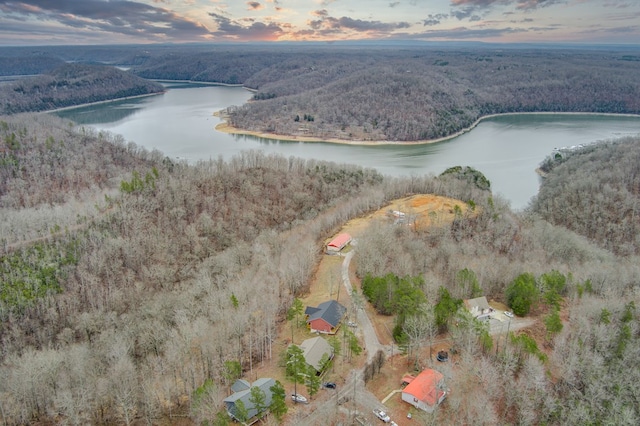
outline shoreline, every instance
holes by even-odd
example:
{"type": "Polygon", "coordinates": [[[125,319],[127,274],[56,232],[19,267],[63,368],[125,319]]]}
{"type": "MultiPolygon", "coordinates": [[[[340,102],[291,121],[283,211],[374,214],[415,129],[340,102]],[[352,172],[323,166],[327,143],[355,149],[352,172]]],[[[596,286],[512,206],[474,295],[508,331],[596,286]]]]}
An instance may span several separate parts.
{"type": "Polygon", "coordinates": [[[35,112],[38,114],[50,113],[78,108],[103,104],[125,100],[134,99],[164,94],[167,90],[163,90],[165,91],[132,96],[118,98],[81,104],[64,107],[41,111],[35,112]]]}
{"type": "Polygon", "coordinates": [[[256,91],[245,87],[240,83],[234,84],[227,83],[209,82],[204,81],[184,80],[159,79],[151,79],[149,80],[164,83],[185,83],[197,85],[197,84],[217,86],[234,87],[240,87],[244,88],[249,91],[256,91]]]}
{"type": "MultiPolygon", "coordinates": [[[[158,92],[112,99],[81,104],[57,108],[49,110],[34,112],[38,114],[43,113],[48,113],[67,110],[71,109],[97,105],[125,100],[134,99],[158,95],[166,93],[168,89],[158,92]]],[[[236,87],[241,87],[251,92],[256,90],[245,87],[241,84],[232,84],[209,82],[201,82],[190,80],[175,80],[153,79],[150,81],[154,81],[164,83],[180,83],[197,84],[217,86],[236,87]]]]}
{"type": "Polygon", "coordinates": [[[620,113],[568,112],[513,112],[493,114],[480,117],[468,127],[461,130],[451,135],[439,138],[433,139],[413,141],[389,141],[385,140],[371,141],[334,138],[321,139],[321,137],[288,135],[283,135],[246,130],[237,128],[229,125],[224,114],[220,111],[213,112],[213,116],[220,118],[222,122],[215,126],[215,130],[223,133],[252,136],[260,138],[293,142],[319,142],[352,145],[383,146],[381,145],[422,145],[446,141],[462,135],[472,130],[480,124],[483,120],[497,117],[515,115],[588,115],[630,117],[640,118],[640,114],[620,113]]]}

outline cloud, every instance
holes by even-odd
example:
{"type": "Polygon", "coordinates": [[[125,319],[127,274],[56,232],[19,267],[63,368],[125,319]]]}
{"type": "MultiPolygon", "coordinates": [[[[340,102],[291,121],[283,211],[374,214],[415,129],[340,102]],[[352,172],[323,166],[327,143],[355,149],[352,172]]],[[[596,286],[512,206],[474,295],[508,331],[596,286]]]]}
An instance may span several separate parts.
{"type": "Polygon", "coordinates": [[[604,9],[605,8],[627,8],[632,6],[631,2],[625,1],[610,1],[603,4],[604,9]]]}
{"type": "Polygon", "coordinates": [[[0,10],[3,14],[5,19],[18,20],[36,20],[40,22],[56,22],[71,28],[84,29],[92,32],[99,31],[158,40],[170,39],[181,40],[193,39],[200,37],[205,38],[209,33],[208,29],[203,25],[180,16],[173,12],[164,8],[151,6],[137,1],[121,0],[104,1],[100,0],[22,0],[16,1],[0,0],[0,10]]]}
{"type": "Polygon", "coordinates": [[[613,28],[609,28],[602,32],[615,33],[624,33],[622,34],[631,33],[638,33],[638,27],[634,25],[634,26],[617,27],[613,28]]]}
{"type": "Polygon", "coordinates": [[[252,22],[250,26],[245,26],[222,15],[214,13],[209,13],[218,26],[217,31],[212,32],[215,35],[229,40],[246,41],[256,40],[267,41],[273,41],[278,39],[283,33],[282,27],[274,23],[267,24],[260,22],[252,22]]]}
{"type": "Polygon", "coordinates": [[[310,27],[317,30],[327,30],[331,32],[338,32],[344,30],[351,30],[359,32],[389,32],[398,29],[405,28],[409,28],[410,24],[407,22],[387,23],[379,21],[368,21],[347,17],[335,18],[326,16],[318,20],[308,22],[310,27]]]}
{"type": "Polygon", "coordinates": [[[399,5],[401,3],[398,1],[393,2],[389,3],[389,7],[393,8],[399,5]]]}
{"type": "Polygon", "coordinates": [[[448,18],[450,16],[447,14],[429,14],[427,18],[422,21],[423,22],[423,26],[434,26],[440,24],[440,22],[444,19],[448,18]]]}
{"type": "MultiPolygon", "coordinates": [[[[422,39],[448,39],[453,40],[460,39],[464,40],[473,39],[490,39],[503,37],[503,36],[528,31],[523,29],[505,28],[470,29],[466,27],[460,27],[448,30],[431,30],[414,34],[411,38],[422,39]]],[[[399,39],[402,35],[397,35],[399,39]]]]}
{"type": "Polygon", "coordinates": [[[324,17],[329,15],[328,11],[325,9],[320,9],[322,10],[318,10],[310,12],[312,15],[320,17],[324,17]]]}
{"type": "Polygon", "coordinates": [[[565,0],[517,0],[517,8],[523,10],[531,10],[543,7],[547,7],[556,4],[565,3],[565,0]]]}
{"type": "Polygon", "coordinates": [[[451,12],[451,16],[457,18],[458,20],[471,19],[472,17],[479,16],[475,14],[476,10],[474,7],[467,7],[457,10],[452,10],[451,12]]]}
{"type": "Polygon", "coordinates": [[[533,10],[541,7],[545,7],[557,4],[566,3],[567,0],[451,0],[451,6],[456,7],[460,7],[466,10],[472,9],[470,10],[488,9],[496,5],[505,6],[514,6],[518,9],[523,10],[533,10]]]}
{"type": "Polygon", "coordinates": [[[250,1],[246,3],[248,7],[248,10],[260,10],[264,8],[264,6],[260,3],[256,1],[250,1]]]}
{"type": "Polygon", "coordinates": [[[451,5],[455,7],[463,7],[465,6],[475,8],[486,8],[491,6],[495,4],[500,4],[500,3],[504,4],[507,0],[451,0],[451,5]]]}

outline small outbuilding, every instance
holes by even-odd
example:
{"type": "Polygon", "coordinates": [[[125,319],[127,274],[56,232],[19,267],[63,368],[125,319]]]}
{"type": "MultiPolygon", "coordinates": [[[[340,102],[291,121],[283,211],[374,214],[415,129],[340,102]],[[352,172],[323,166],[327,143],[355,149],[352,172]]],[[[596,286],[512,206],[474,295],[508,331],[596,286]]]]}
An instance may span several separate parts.
{"type": "Polygon", "coordinates": [[[417,408],[432,414],[435,409],[445,398],[447,393],[444,386],[444,376],[438,371],[430,369],[426,369],[413,379],[402,391],[402,400],[412,405],[417,408]]]}
{"type": "Polygon", "coordinates": [[[346,312],[346,307],[345,307],[335,300],[332,300],[322,303],[316,307],[312,307],[308,306],[305,310],[305,314],[307,318],[306,322],[312,332],[316,332],[328,334],[335,334],[346,312]]]}
{"type": "Polygon", "coordinates": [[[327,252],[335,253],[339,252],[348,244],[352,241],[352,237],[346,233],[341,233],[328,243],[326,248],[327,252]]]}

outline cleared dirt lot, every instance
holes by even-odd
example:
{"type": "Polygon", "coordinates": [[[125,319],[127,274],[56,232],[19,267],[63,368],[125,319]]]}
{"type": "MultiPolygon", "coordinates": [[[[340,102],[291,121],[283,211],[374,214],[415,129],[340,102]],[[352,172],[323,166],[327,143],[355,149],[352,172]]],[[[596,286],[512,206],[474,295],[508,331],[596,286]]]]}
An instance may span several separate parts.
{"type": "Polygon", "coordinates": [[[455,206],[459,207],[462,214],[466,213],[470,207],[465,203],[456,199],[428,194],[419,194],[396,200],[379,210],[364,217],[351,220],[344,225],[341,232],[346,232],[357,238],[363,233],[373,220],[378,219],[387,219],[391,221],[401,218],[394,217],[393,211],[404,213],[404,221],[410,226],[414,226],[420,229],[431,226],[437,226],[451,223],[455,216],[455,206]]]}

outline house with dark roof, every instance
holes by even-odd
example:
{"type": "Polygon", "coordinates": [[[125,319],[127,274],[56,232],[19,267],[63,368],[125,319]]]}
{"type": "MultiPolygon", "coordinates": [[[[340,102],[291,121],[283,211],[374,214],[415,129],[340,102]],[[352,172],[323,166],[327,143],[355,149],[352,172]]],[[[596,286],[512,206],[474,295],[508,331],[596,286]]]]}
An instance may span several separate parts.
{"type": "Polygon", "coordinates": [[[328,334],[335,334],[346,312],[346,308],[335,300],[331,300],[322,303],[316,307],[312,307],[308,306],[305,310],[306,320],[308,326],[312,332],[318,332],[328,334]]]}
{"type": "Polygon", "coordinates": [[[330,360],[333,358],[333,349],[323,337],[319,336],[301,342],[300,347],[303,351],[303,355],[306,363],[315,369],[317,373],[320,373],[323,367],[323,359],[330,360]]]}
{"type": "Polygon", "coordinates": [[[444,376],[438,371],[430,369],[426,369],[408,383],[402,392],[402,400],[412,405],[417,408],[432,414],[435,409],[445,398],[447,393],[445,389],[444,376]]]}
{"type": "Polygon", "coordinates": [[[259,387],[264,392],[265,398],[265,405],[264,410],[268,409],[272,401],[272,392],[270,388],[277,382],[272,378],[261,378],[250,384],[246,380],[238,379],[231,387],[233,393],[224,400],[225,407],[229,416],[236,421],[242,422],[243,419],[239,418],[237,407],[239,401],[241,401],[248,414],[247,420],[252,418],[260,414],[251,399],[251,387],[259,387]]]}
{"type": "Polygon", "coordinates": [[[248,389],[250,389],[251,385],[251,383],[247,381],[242,379],[239,379],[231,386],[231,390],[235,393],[235,392],[239,392],[248,389]]]}

